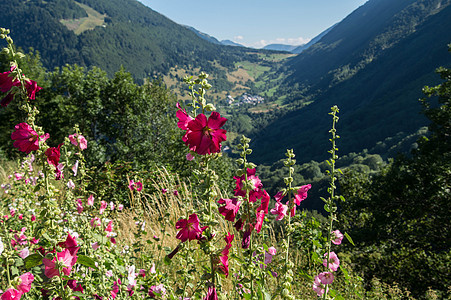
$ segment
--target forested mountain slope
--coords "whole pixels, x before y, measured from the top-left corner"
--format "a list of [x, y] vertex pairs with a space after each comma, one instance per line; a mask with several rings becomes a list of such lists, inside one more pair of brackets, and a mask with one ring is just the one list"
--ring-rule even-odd
[[427, 125], [426, 119], [420, 114], [421, 106], [417, 100], [422, 96], [421, 89], [427, 83], [436, 82], [440, 78], [433, 72], [437, 67], [450, 65], [451, 60], [447, 51], [447, 45], [451, 40], [449, 34], [451, 27], [451, 10], [450, 1], [401, 1], [371, 0], [357, 10], [336, 26], [316, 44], [293, 59], [290, 63], [294, 73], [282, 88], [291, 93], [288, 105], [292, 107], [291, 112], [272, 122], [254, 136], [254, 149], [258, 162], [271, 162], [281, 158], [286, 147], [293, 147], [301, 160], [324, 160], [327, 156], [328, 134], [329, 127], [327, 115], [332, 105], [338, 105], [341, 110], [338, 128], [341, 138], [339, 144], [341, 153], [358, 152], [365, 148], [371, 149], [377, 142], [401, 132], [408, 133], [415, 132], [421, 126]]
[[228, 47], [211, 43], [202, 39], [189, 29], [177, 24], [135, 0], [81, 0], [77, 2], [72, 0], [33, 0], [27, 1], [9, 0], [0, 2], [0, 26], [11, 29], [11, 35], [17, 45], [25, 49], [32, 47], [40, 52], [44, 66], [48, 68], [76, 63], [82, 66], [98, 66], [112, 75], [122, 66], [139, 79], [167, 72], [172, 67], [200, 67], [207, 72], [221, 72], [214, 64], [218, 63], [223, 67], [232, 67], [234, 61], [247, 56], [245, 49]]

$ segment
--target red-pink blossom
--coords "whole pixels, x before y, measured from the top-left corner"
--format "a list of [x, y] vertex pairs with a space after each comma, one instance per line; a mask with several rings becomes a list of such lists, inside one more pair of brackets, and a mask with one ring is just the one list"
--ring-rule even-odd
[[75, 146], [77, 146], [81, 149], [79, 150], [83, 150], [87, 149], [87, 141], [85, 137], [76, 133], [75, 134], [69, 135], [69, 139], [71, 143]]
[[178, 125], [180, 129], [186, 130], [183, 140], [188, 147], [193, 151], [201, 155], [216, 153], [220, 152], [222, 142], [226, 140], [226, 130], [220, 128], [226, 123], [227, 119], [220, 116], [219, 112], [212, 112], [208, 120], [204, 114], [199, 114], [194, 120], [184, 111], [179, 110], [176, 114], [179, 119]]
[[24, 274], [23, 273], [20, 277], [19, 275], [19, 283], [17, 287], [17, 290], [22, 293], [22, 294], [27, 293], [30, 291], [32, 282], [34, 281], [34, 277], [32, 273], [28, 272]]
[[[247, 172], [247, 180], [251, 182], [252, 190], [249, 191], [249, 202], [253, 203], [257, 201], [256, 200], [261, 198], [263, 194], [262, 188], [263, 186], [260, 179], [255, 175], [256, 171], [255, 167], [254, 169], [247, 169], [246, 174]], [[246, 191], [244, 188], [244, 182], [246, 178], [246, 176], [244, 174], [240, 177], [235, 176], [234, 178], [236, 181], [236, 188], [234, 189], [235, 195], [236, 196], [240, 196], [245, 197], [246, 195]]]
[[25, 81], [25, 87], [27, 91], [27, 96], [30, 100], [34, 100], [36, 92], [40, 91], [42, 88], [38, 86], [36, 81], [27, 79]]
[[22, 294], [21, 292], [13, 288], [9, 288], [2, 294], [0, 299], [3, 300], [18, 300], [21, 298]]
[[48, 278], [52, 278], [56, 276], [60, 276], [60, 273], [56, 265], [56, 260], [63, 266], [62, 271], [67, 277], [70, 273], [77, 260], [76, 251], [72, 254], [67, 248], [62, 251], [57, 253], [57, 257], [52, 259], [43, 258], [43, 262], [45, 266], [45, 270], [44, 273]]
[[103, 213], [107, 207], [107, 202], [103, 200], [102, 199], [100, 207], [99, 214], [103, 214]]
[[79, 197], [76, 201], [76, 205], [77, 211], [80, 215], [83, 211], [83, 204], [81, 199]]
[[21, 151], [27, 153], [27, 154], [31, 152], [39, 149], [39, 140], [44, 141], [49, 138], [49, 134], [47, 133], [44, 135], [40, 136], [26, 123], [20, 123], [15, 126], [15, 131], [11, 135], [11, 139], [14, 140], [13, 146], [17, 148]]
[[143, 187], [143, 184], [139, 181], [137, 182], [136, 183], [136, 189], [138, 192], [142, 191]]
[[294, 197], [294, 202], [296, 205], [300, 205], [301, 201], [305, 200], [307, 197], [307, 193], [310, 188], [311, 188], [311, 184], [306, 184], [308, 185], [304, 185], [299, 188], [296, 195]]
[[218, 200], [218, 204], [225, 204], [225, 205], [218, 208], [220, 214], [222, 214], [225, 218], [225, 219], [229, 221], [234, 222], [237, 213], [240, 207], [241, 201], [239, 201], [235, 198], [229, 199], [222, 199]]
[[319, 278], [319, 276], [315, 276], [313, 286], [312, 285], [313, 290], [318, 294], [316, 295], [320, 297], [324, 294], [324, 290], [325, 291], [321, 282]]
[[234, 238], [234, 236], [235, 235], [228, 233], [226, 237], [223, 239], [226, 241], [226, 245], [224, 249], [221, 251], [221, 255], [219, 258], [221, 265], [219, 265], [220, 270], [225, 274], [226, 278], [228, 277], [229, 273], [229, 268], [228, 259], [229, 251], [232, 246], [232, 244], [231, 244]]
[[180, 241], [184, 242], [187, 240], [192, 240], [199, 239], [202, 233], [202, 229], [200, 228], [199, 219], [197, 215], [195, 214], [191, 214], [188, 219], [183, 219], [179, 220], [176, 224], [176, 228], [181, 230], [177, 233], [176, 238], [182, 240]]
[[275, 206], [272, 210], [271, 208], [271, 214], [277, 215], [276, 220], [280, 221], [281, 220], [287, 215], [288, 206], [281, 203], [282, 202], [277, 202], [276, 201]]
[[205, 296], [204, 300], [218, 300], [217, 292], [216, 291], [215, 287], [211, 286], [208, 289], [208, 291], [206, 297]]

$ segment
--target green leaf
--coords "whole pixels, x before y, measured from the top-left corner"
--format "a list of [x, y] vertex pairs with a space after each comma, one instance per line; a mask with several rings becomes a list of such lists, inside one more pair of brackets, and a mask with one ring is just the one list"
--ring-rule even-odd
[[28, 255], [30, 256], [26, 257], [24, 261], [26, 270], [27, 269], [30, 269], [42, 264], [43, 257], [39, 254], [35, 253], [37, 254]]
[[355, 245], [351, 237], [345, 232], [344, 234], [348, 241], [354, 246], [355, 246]]
[[87, 256], [83, 255], [78, 255], [77, 263], [78, 263], [87, 267], [90, 267], [94, 269], [97, 269], [96, 264], [95, 266], [95, 261], [91, 258]]

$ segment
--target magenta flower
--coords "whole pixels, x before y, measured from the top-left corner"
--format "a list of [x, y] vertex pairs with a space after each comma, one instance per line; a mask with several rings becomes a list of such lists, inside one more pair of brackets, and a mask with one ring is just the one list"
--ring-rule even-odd
[[[249, 202], [253, 203], [257, 201], [256, 200], [261, 198], [263, 194], [262, 188], [263, 186], [260, 179], [256, 176], [255, 177], [256, 169], [247, 169], [247, 180], [251, 182], [252, 189], [249, 193]], [[244, 188], [245, 175], [240, 176], [242, 177], [233, 177], [236, 181], [236, 188], [234, 189], [235, 195], [236, 196], [240, 196], [245, 197], [246, 195], [246, 191]]]
[[77, 176], [78, 171], [79, 161], [77, 160], [74, 165], [73, 164], [72, 170], [74, 174], [74, 176]]
[[80, 215], [83, 211], [83, 207], [82, 200], [78, 198], [76, 201], [76, 205], [77, 211]]
[[11, 135], [11, 139], [14, 140], [13, 146], [17, 148], [21, 151], [27, 153], [27, 154], [31, 152], [39, 149], [39, 140], [44, 141], [49, 138], [49, 134], [47, 132], [44, 136], [40, 136], [26, 123], [20, 123], [15, 126], [15, 131]]
[[183, 219], [179, 220], [176, 224], [176, 228], [181, 230], [177, 233], [176, 238], [182, 240], [180, 241], [184, 242], [187, 240], [194, 240], [200, 238], [201, 235], [203, 231], [200, 227], [199, 223], [199, 219], [197, 215], [195, 214], [191, 214], [188, 219]]
[[27, 293], [30, 291], [32, 282], [34, 281], [34, 277], [32, 273], [28, 272], [24, 274], [23, 273], [20, 277], [19, 275], [19, 283], [17, 287], [17, 290], [23, 294]]
[[11, 67], [10, 71], [4, 72], [5, 73], [0, 73], [0, 91], [4, 93], [9, 93], [0, 101], [0, 105], [3, 107], [7, 107], [8, 104], [12, 101], [14, 97], [14, 93], [9, 91], [11, 90], [13, 86], [18, 86], [20, 85], [20, 81], [18, 79], [14, 79], [14, 77], [10, 76], [11, 72], [13, 71], [15, 67]]
[[287, 214], [288, 206], [283, 204], [280, 202], [276, 202], [275, 206], [271, 211], [270, 210], [271, 214], [277, 215], [276, 220], [279, 221], [283, 219]]
[[332, 243], [334, 243], [336, 245], [340, 245], [342, 241], [344, 236], [339, 230], [334, 230], [336, 231], [332, 231]]
[[216, 153], [220, 152], [221, 147], [220, 143], [226, 140], [226, 130], [220, 128], [226, 123], [227, 119], [220, 116], [219, 112], [212, 112], [208, 120], [204, 114], [200, 114], [194, 119], [193, 119], [183, 111], [179, 110], [176, 115], [179, 119], [178, 125], [180, 129], [186, 130], [183, 140], [188, 147], [193, 151], [201, 155]]
[[225, 206], [219, 207], [219, 213], [223, 215], [227, 221], [235, 222], [234, 221], [237, 213], [240, 207], [241, 201], [239, 201], [235, 198], [229, 199], [222, 199], [218, 200], [218, 204], [225, 204]]
[[229, 251], [232, 246], [232, 244], [231, 244], [234, 238], [234, 235], [229, 233], [228, 233], [226, 237], [223, 239], [226, 241], [226, 245], [224, 249], [221, 251], [221, 255], [219, 258], [221, 265], [219, 265], [219, 269], [225, 274], [226, 278], [228, 277], [229, 273], [229, 266], [228, 259]]
[[193, 120], [193, 118], [187, 114], [186, 110], [182, 110], [180, 105], [181, 104], [177, 103], [177, 108], [179, 109], [176, 113], [176, 115], [179, 120], [179, 121], [177, 124], [180, 129], [184, 130], [188, 130], [188, 123]]
[[194, 156], [190, 153], [189, 152], [186, 156], [186, 158], [188, 161], [192, 161], [194, 158]]
[[297, 194], [294, 197], [294, 202], [296, 205], [300, 205], [301, 202], [307, 198], [307, 193], [310, 188], [311, 188], [311, 184], [306, 184], [308, 185], [301, 186], [298, 190]]
[[208, 291], [206, 297], [205, 296], [204, 300], [218, 300], [217, 291], [216, 293], [215, 287], [211, 286], [208, 289]]
[[67, 277], [70, 273], [77, 260], [76, 251], [72, 255], [70, 249], [65, 249], [61, 252], [58, 251], [56, 259], [55, 257], [51, 260], [43, 257], [43, 262], [45, 266], [45, 270], [44, 273], [48, 278], [52, 278], [56, 276], [60, 276], [60, 272], [55, 262], [58, 261], [58, 264], [62, 266], [62, 271]]
[[77, 286], [77, 281], [73, 279], [69, 280], [68, 279], [67, 286], [74, 291], [79, 291], [83, 293], [84, 290], [80, 283]]
[[318, 276], [321, 283], [327, 285], [332, 283], [334, 279], [334, 277], [333, 273], [329, 272], [323, 272], [318, 275]]
[[27, 95], [30, 100], [34, 100], [36, 92], [40, 91], [42, 88], [38, 86], [36, 81], [32, 80], [25, 80], [25, 87], [27, 91]]
[[128, 186], [131, 191], [135, 190], [134, 189], [135, 183], [132, 179], [131, 181], [130, 179], [129, 184]]
[[138, 192], [142, 191], [143, 187], [143, 184], [139, 181], [137, 182], [136, 183], [136, 189]]
[[[329, 265], [328, 263], [329, 268], [333, 271], [337, 271], [340, 264], [340, 262], [338, 256], [334, 253], [336, 252], [330, 252], [329, 255]], [[326, 268], [327, 266], [327, 259], [328, 253], [325, 253], [324, 255], [325, 259], [323, 260], [323, 264]]]
[[20, 299], [22, 295], [23, 294], [19, 291], [13, 288], [9, 288], [2, 294], [0, 299], [3, 300], [11, 300]]
[[69, 139], [71, 143], [75, 146], [77, 146], [81, 149], [79, 150], [83, 150], [87, 149], [87, 141], [85, 137], [76, 133], [75, 134], [69, 135]]
[[100, 207], [99, 214], [103, 214], [103, 213], [107, 207], [107, 205], [108, 205], [106, 201], [102, 200], [101, 203]]

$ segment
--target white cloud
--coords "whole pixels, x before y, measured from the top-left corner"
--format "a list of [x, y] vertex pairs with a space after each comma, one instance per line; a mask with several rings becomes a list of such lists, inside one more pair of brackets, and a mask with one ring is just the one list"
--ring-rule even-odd
[[244, 37], [240, 35], [238, 36], [236, 36], [232, 39], [235, 41], [240, 41], [244, 39]]
[[245, 45], [246, 46], [254, 48], [262, 48], [270, 44], [278, 44], [295, 45], [295, 46], [304, 44], [308, 43], [311, 39], [307, 39], [302, 37], [297, 37], [299, 38], [278, 38], [270, 40], [263, 40], [263, 39], [259, 41], [251, 43], [245, 43], [247, 42], [241, 40], [241, 43]]

